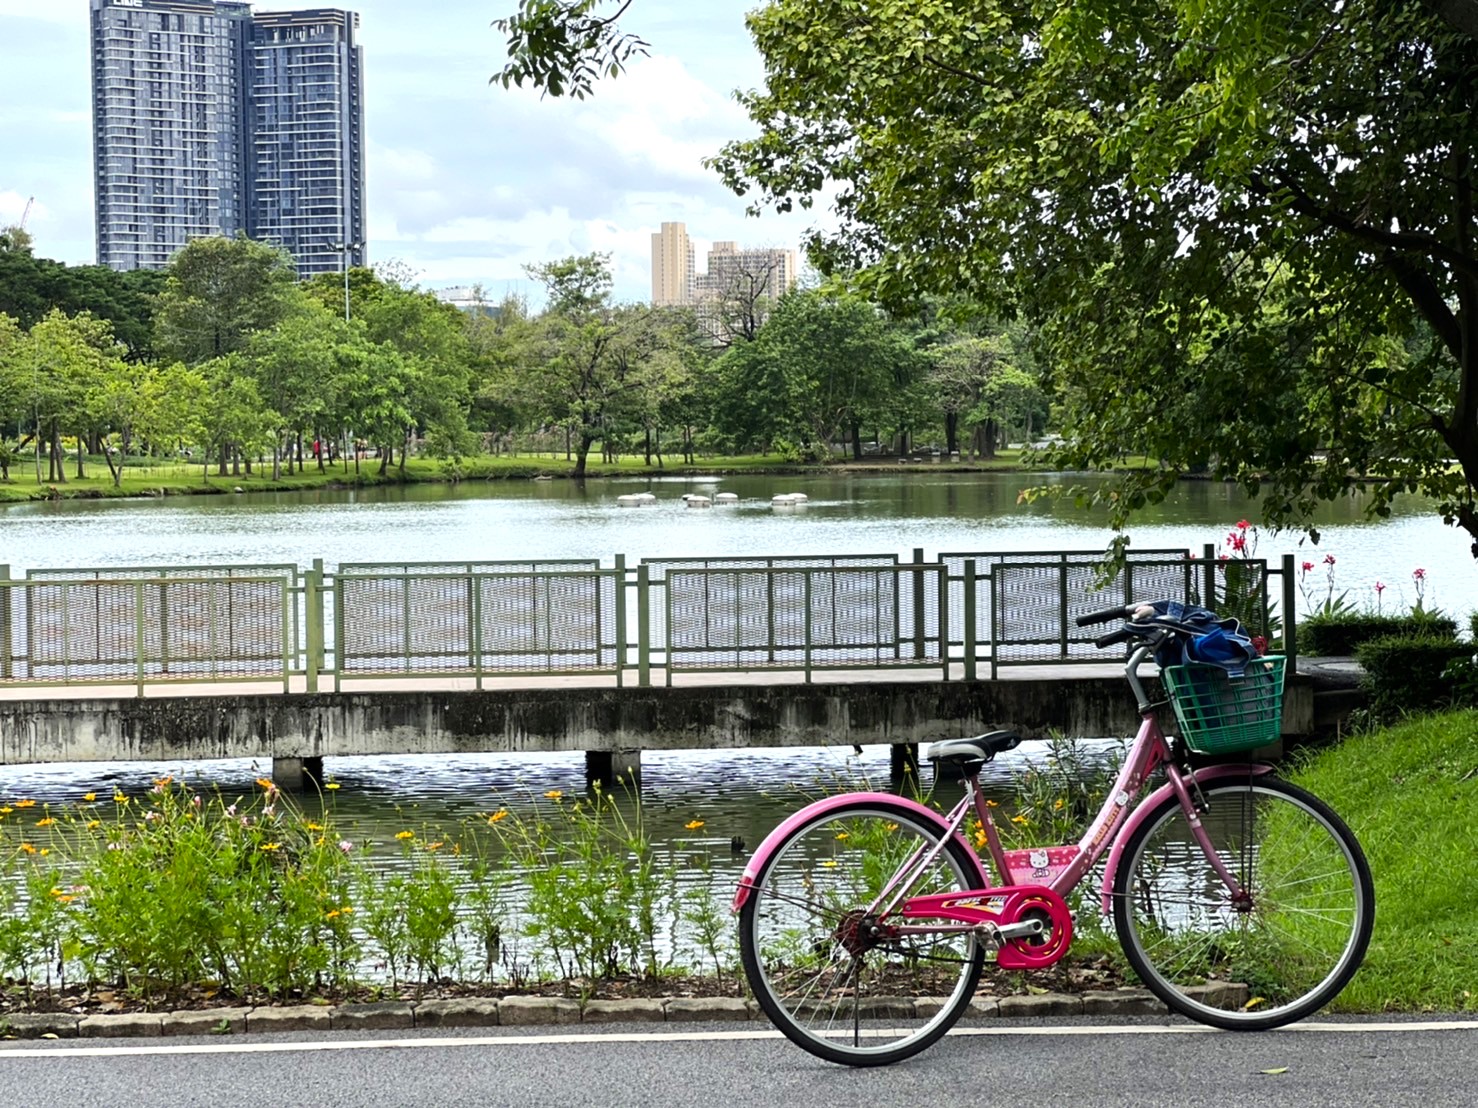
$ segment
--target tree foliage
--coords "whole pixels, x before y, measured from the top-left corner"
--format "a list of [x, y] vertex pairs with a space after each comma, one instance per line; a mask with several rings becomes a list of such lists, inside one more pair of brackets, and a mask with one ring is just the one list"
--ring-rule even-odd
[[617, 76], [633, 56], [645, 56], [648, 44], [635, 35], [620, 30], [618, 21], [632, 5], [632, 0], [607, 5], [603, 0], [520, 0], [515, 14], [494, 20], [492, 26], [507, 38], [507, 62], [493, 80], [504, 87], [530, 85], [557, 97], [567, 93], [581, 100], [590, 94], [597, 79]]
[[1110, 465], [1136, 454], [1156, 463], [1104, 491], [1119, 525], [1192, 466], [1241, 482], [1274, 525], [1304, 524], [1315, 503], [1368, 485], [1376, 512], [1402, 491], [1437, 496], [1443, 513], [1478, 537], [1478, 274], [1473, 197], [1478, 45], [1419, 0], [1361, 0], [1284, 5], [1268, 0], [1146, 0], [1028, 5], [1002, 0], [773, 0], [748, 20], [766, 63], [768, 88], [742, 97], [761, 134], [729, 145], [715, 162], [730, 184], [772, 207], [808, 202], [827, 181], [840, 182], [838, 231], [813, 237], [811, 258], [826, 272], [865, 268], [865, 285], [889, 303], [927, 293], [964, 294], [1034, 321], [1074, 441], [1056, 457], [1066, 467]]
[[291, 312], [300, 296], [291, 256], [276, 247], [239, 236], [194, 239], [174, 256], [160, 300], [157, 320], [158, 348], [166, 358], [194, 365], [242, 350], [254, 333], [268, 331]]

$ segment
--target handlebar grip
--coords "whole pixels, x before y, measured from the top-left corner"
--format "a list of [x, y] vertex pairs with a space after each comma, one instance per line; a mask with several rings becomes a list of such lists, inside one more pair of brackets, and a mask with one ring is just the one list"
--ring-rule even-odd
[[1126, 627], [1109, 633], [1094, 640], [1093, 644], [1097, 649], [1102, 649], [1125, 642], [1138, 637], [1132, 630]]
[[1135, 608], [1130, 606], [1116, 606], [1101, 611], [1077, 617], [1076, 625], [1080, 627], [1128, 619]]

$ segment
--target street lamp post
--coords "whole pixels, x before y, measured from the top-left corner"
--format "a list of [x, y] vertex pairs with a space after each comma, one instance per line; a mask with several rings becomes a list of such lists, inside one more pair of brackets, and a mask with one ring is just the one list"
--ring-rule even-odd
[[351, 253], [362, 248], [364, 243], [335, 243], [333, 249], [341, 253], [342, 267], [344, 282], [345, 319], [347, 323], [351, 319], [349, 273], [349, 258]]

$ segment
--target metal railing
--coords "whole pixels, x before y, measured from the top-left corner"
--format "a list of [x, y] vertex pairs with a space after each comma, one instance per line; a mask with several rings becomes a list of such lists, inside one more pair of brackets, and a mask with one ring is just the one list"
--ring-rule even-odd
[[276, 681], [311, 691], [370, 679], [467, 678], [479, 689], [487, 678], [575, 675], [671, 684], [676, 674], [707, 672], [814, 672], [827, 670], [938, 671], [941, 678], [997, 676], [1001, 668], [1107, 661], [1073, 620], [1105, 605], [1166, 598], [1205, 603], [1296, 656], [1294, 559], [1220, 561], [1209, 547], [1197, 559], [1185, 550], [1135, 551], [1114, 575], [1101, 575], [1102, 553], [1085, 551], [947, 553], [930, 562], [916, 549], [911, 562], [890, 554], [645, 560], [631, 567], [622, 555], [607, 569], [596, 559], [344, 564], [330, 573], [319, 559], [306, 569], [286, 565], [33, 570], [17, 580], [0, 564], [0, 685], [133, 684], [164, 682]]

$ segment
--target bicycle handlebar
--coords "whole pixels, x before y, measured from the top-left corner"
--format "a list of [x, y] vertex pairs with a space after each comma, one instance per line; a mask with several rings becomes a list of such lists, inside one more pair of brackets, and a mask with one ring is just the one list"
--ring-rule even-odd
[[1076, 622], [1077, 626], [1083, 627], [1095, 624], [1106, 623], [1129, 618], [1140, 605], [1117, 606], [1077, 617]]

